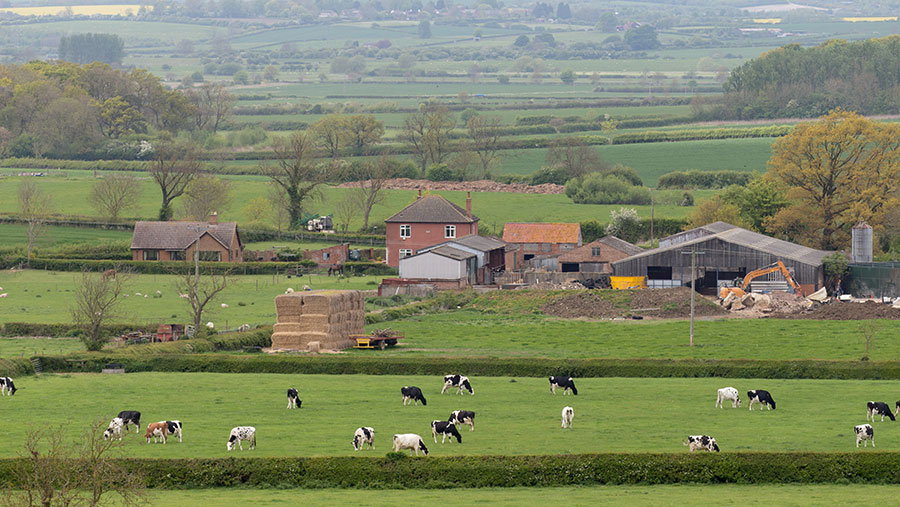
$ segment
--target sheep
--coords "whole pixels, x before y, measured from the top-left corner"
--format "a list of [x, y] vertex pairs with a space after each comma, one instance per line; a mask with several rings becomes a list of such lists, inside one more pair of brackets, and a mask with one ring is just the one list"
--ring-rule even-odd
[[1, 295], [0, 293], [0, 298], [7, 298], [8, 296], [8, 294], [6, 293], [2, 293]]
[[210, 329], [214, 329], [214, 323], [212, 322], [207, 322], [206, 325], [207, 328]]
[[294, 289], [289, 287], [289, 288], [286, 289], [285, 294], [290, 294], [294, 292], [295, 292]]
[[228, 304], [224, 303], [222, 303], [221, 306], [223, 308], [228, 308], [229, 306]]
[[246, 332], [250, 330], [251, 328], [251, 326], [250, 325], [245, 323], [240, 326], [239, 325], [238, 331], [241, 332]]
[[187, 294], [179, 294], [180, 299], [181, 298], [188, 299], [191, 297]]

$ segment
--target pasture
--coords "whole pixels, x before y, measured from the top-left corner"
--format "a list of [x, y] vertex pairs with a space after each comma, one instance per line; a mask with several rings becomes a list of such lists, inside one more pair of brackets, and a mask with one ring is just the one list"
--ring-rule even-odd
[[508, 507], [553, 505], [563, 500], [568, 505], [592, 505], [607, 503], [625, 506], [707, 506], [713, 503], [724, 506], [827, 506], [843, 504], [858, 504], [865, 499], [890, 498], [900, 492], [900, 487], [893, 485], [759, 485], [729, 485], [598, 486], [594, 487], [446, 489], [442, 490], [364, 490], [342, 489], [311, 490], [305, 489], [281, 490], [223, 489], [168, 491], [151, 491], [148, 498], [155, 503], [185, 506], [229, 506], [237, 504], [271, 505], [279, 504], [354, 505], [371, 507], [405, 505], [447, 505], [456, 504], [473, 505], [479, 503]]
[[[89, 228], [58, 226], [47, 226], [36, 239], [34, 245], [36, 249], [60, 246], [70, 244], [80, 244], [89, 243], [94, 244], [118, 241], [130, 241], [133, 233], [129, 230], [111, 230], [95, 228]], [[2, 246], [6, 247], [18, 245], [25, 246], [27, 242], [26, 225], [0, 223], [0, 238], [2, 238]]]
[[[204, 322], [213, 321], [218, 329], [235, 328], [245, 323], [254, 326], [272, 324], [276, 319], [274, 297], [285, 292], [288, 287], [300, 290], [305, 284], [314, 289], [375, 289], [382, 277], [371, 276], [331, 277], [313, 274], [290, 278], [284, 275], [236, 275], [230, 278], [228, 287], [204, 311]], [[82, 275], [78, 272], [53, 272], [24, 270], [11, 273], [7, 271], [0, 272], [0, 286], [9, 296], [0, 300], [0, 322], [62, 323], [71, 322], [70, 309]], [[135, 275], [127, 285], [128, 298], [122, 299], [120, 323], [148, 324], [190, 322], [188, 301], [180, 297], [175, 287], [176, 275]], [[220, 307], [223, 302], [228, 308]]]
[[18, 338], [8, 338], [0, 337], [0, 358], [28, 357], [36, 355], [59, 355], [84, 350], [84, 346], [78, 339], [70, 338], [52, 338], [40, 337]]
[[[177, 419], [183, 422], [185, 442], [151, 445], [133, 432], [124, 436], [126, 452], [132, 457], [163, 458], [223, 457], [230, 428], [245, 425], [257, 427], [257, 449], [229, 452], [233, 456], [382, 456], [390, 450], [393, 433], [420, 433], [432, 456], [513, 455], [624, 452], [688, 453], [682, 443], [690, 433], [715, 436], [723, 453], [742, 451], [855, 451], [854, 425], [865, 423], [865, 402], [872, 399], [893, 403], [900, 395], [896, 382], [878, 381], [788, 380], [709, 378], [590, 378], [576, 379], [579, 396], [550, 395], [547, 378], [471, 377], [475, 395], [439, 394], [444, 380], [439, 376], [387, 375], [383, 376], [178, 373], [133, 373], [124, 375], [76, 374], [16, 378], [17, 395], [0, 399], [0, 421], [7, 442], [23, 442], [28, 428], [63, 425], [66, 436], [74, 437], [99, 417], [107, 422], [122, 410], [140, 410], [143, 428], [148, 422]], [[446, 418], [455, 409], [476, 411], [475, 432], [461, 425], [462, 443], [435, 444], [430, 433], [431, 420]], [[874, 423], [877, 451], [900, 451], [900, 424], [888, 420]], [[763, 388], [771, 392], [779, 408], [773, 411], [747, 410], [746, 390]], [[716, 389], [731, 385], [742, 391], [742, 408], [715, 408]], [[350, 441], [358, 426], [372, 426], [376, 431], [374, 451], [354, 451]], [[429, 405], [402, 406], [399, 390], [406, 385], [421, 386]], [[301, 409], [287, 410], [286, 388], [298, 387], [303, 403]], [[568, 404], [575, 408], [573, 428], [560, 428], [560, 410]], [[2, 457], [16, 456], [19, 445], [6, 445], [0, 451]]]

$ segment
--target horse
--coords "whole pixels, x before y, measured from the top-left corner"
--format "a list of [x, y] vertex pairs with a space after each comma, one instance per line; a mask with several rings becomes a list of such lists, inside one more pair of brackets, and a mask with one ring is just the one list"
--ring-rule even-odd
[[328, 272], [328, 276], [332, 276], [333, 272], [336, 275], [341, 275], [341, 277], [344, 273], [344, 267], [343, 263], [336, 263], [329, 267]]

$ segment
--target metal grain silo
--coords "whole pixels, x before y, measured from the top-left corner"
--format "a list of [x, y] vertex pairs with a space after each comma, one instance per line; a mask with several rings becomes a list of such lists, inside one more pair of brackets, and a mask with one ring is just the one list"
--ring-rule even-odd
[[852, 228], [852, 263], [871, 263], [873, 260], [873, 228], [863, 221], [859, 223]]

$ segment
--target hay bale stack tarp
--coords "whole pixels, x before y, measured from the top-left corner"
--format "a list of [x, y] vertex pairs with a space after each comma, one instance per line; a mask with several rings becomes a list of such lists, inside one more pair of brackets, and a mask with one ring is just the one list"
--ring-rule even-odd
[[278, 349], [307, 350], [309, 342], [318, 342], [323, 349], [341, 349], [353, 346], [355, 342], [349, 338], [351, 334], [364, 334], [364, 322], [365, 316], [364, 299], [360, 291], [306, 291], [280, 295], [275, 298], [277, 318], [272, 337], [272, 347]]

